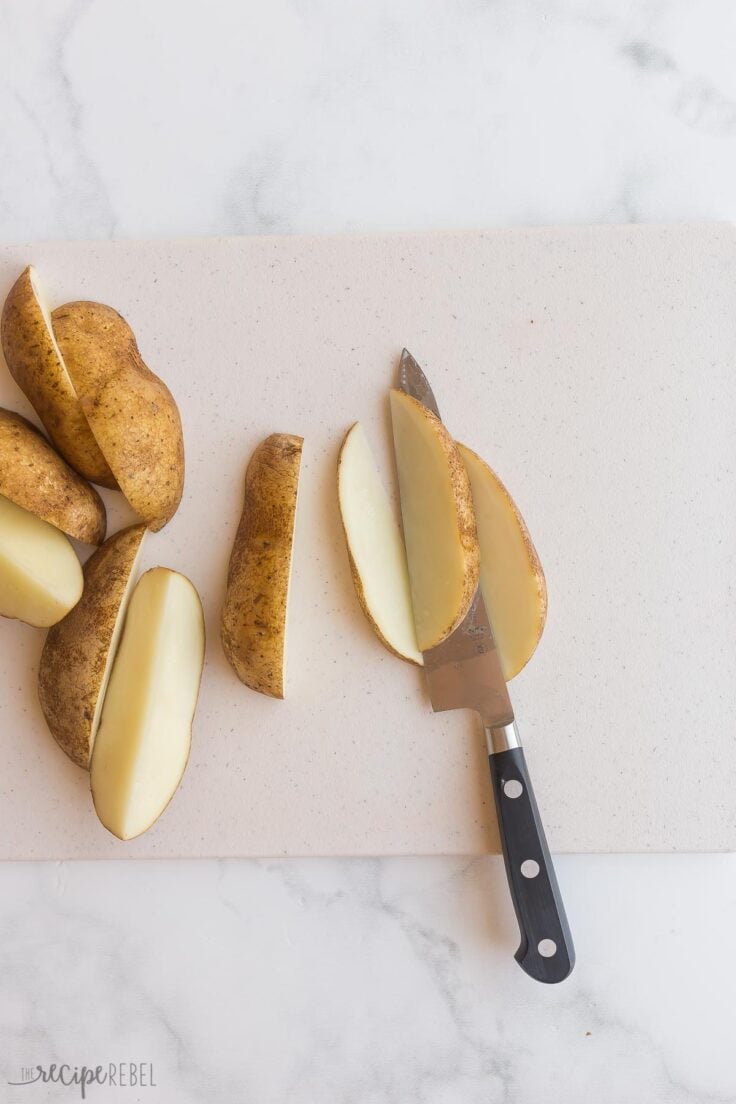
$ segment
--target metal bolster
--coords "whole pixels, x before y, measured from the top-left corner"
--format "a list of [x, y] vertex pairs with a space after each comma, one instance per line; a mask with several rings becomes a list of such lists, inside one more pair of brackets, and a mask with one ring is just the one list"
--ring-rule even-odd
[[514, 721], [508, 724], [494, 727], [486, 726], [485, 730], [489, 754], [495, 754], [515, 748], [521, 747], [518, 731]]

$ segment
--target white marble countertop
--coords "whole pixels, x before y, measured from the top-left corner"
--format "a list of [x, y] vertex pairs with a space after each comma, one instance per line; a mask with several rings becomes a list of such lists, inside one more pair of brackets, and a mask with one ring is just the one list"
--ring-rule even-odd
[[[512, 961], [516, 935], [499, 860], [418, 860], [4, 864], [0, 876], [0, 1100], [79, 1100], [78, 1087], [10, 1085], [28, 1065], [152, 1062], [155, 1088], [89, 1087], [91, 1101], [419, 1104], [696, 1104], [736, 1102], [732, 1004], [736, 972], [731, 946], [736, 925], [736, 859], [732, 856], [564, 856], [557, 863], [577, 941], [578, 966], [570, 981], [551, 989], [529, 982]], [[736, 212], [736, 13], [727, 0], [623, 4], [608, 0], [563, 0], [553, 4], [440, 0], [352, 5], [330, 0], [102, 2], [0, 2], [2, 161], [0, 168], [0, 240], [23, 240], [460, 227], [569, 222], [732, 218]]]

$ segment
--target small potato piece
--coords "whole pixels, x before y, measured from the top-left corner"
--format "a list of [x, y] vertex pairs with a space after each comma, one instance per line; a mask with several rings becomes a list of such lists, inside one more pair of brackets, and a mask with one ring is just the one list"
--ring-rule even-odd
[[99, 544], [104, 540], [106, 529], [106, 511], [100, 495], [62, 459], [38, 430], [23, 417], [0, 407], [0, 494], [77, 540], [91, 544]]
[[205, 637], [204, 615], [198, 593], [186, 576], [159, 566], [146, 572], [135, 587], [129, 605], [120, 645], [112, 667], [90, 766], [90, 783], [95, 810], [102, 824], [121, 840], [129, 840], [147, 830], [165, 810], [173, 796], [185, 771], [191, 746], [192, 727], [204, 661]]
[[345, 436], [338, 461], [338, 499], [354, 585], [361, 608], [377, 636], [390, 651], [401, 658], [423, 665], [423, 658], [417, 644], [406, 556], [403, 539], [387, 493], [383, 486], [365, 434], [360, 423], [356, 422]]
[[253, 689], [276, 698], [284, 698], [287, 612], [297, 498], [303, 439], [289, 434], [273, 434], [260, 444], [252, 456], [246, 473], [244, 508], [235, 539], [229, 566], [225, 604], [222, 612], [221, 635], [224, 652], [240, 680]]
[[457, 445], [470, 479], [481, 553], [480, 584], [491, 623], [504, 676], [507, 683], [520, 672], [536, 650], [545, 625], [547, 608], [547, 587], [541, 564], [522, 516], [507, 489], [492, 469], [475, 452], [461, 444]]
[[143, 362], [133, 332], [127, 322], [110, 307], [95, 302], [73, 302], [56, 309], [51, 316], [55, 336], [83, 410], [96, 440], [129, 504], [152, 531], [159, 531], [174, 515], [182, 497], [184, 478], [184, 453], [182, 428], [178, 409], [169, 389]]
[[81, 599], [68, 615], [49, 631], [40, 660], [38, 684], [40, 702], [50, 731], [64, 752], [79, 766], [88, 769], [101, 713], [102, 706], [127, 607], [146, 530], [145, 525], [134, 525], [115, 534], [84, 564], [84, 590]]
[[36, 627], [48, 627], [61, 620], [80, 599], [83, 586], [82, 568], [71, 544], [62, 532], [0, 495], [0, 615], [18, 619]]
[[28, 266], [13, 286], [5, 302], [0, 329], [4, 355], [11, 374], [36, 411], [57, 450], [75, 470], [88, 480], [115, 489], [117, 484], [88, 424], [54, 335], [48, 306], [38, 275], [32, 266]]
[[455, 443], [440, 420], [419, 401], [399, 390], [391, 390], [390, 395], [393, 432], [399, 482], [404, 533], [418, 645], [423, 652], [435, 647], [449, 636], [467, 614], [479, 582], [480, 555], [469, 479]]

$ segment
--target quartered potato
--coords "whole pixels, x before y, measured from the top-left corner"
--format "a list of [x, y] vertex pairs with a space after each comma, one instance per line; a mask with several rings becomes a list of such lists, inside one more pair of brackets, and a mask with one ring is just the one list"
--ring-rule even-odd
[[95, 302], [73, 302], [54, 310], [51, 316], [54, 334], [83, 412], [95, 438], [123, 494], [133, 509], [152, 531], [160, 530], [176, 512], [183, 492], [184, 472], [184, 446], [179, 411], [169, 389], [143, 362], [133, 332], [126, 321], [110, 307]]
[[514, 501], [504, 485], [488, 465], [471, 449], [459, 443], [458, 448], [470, 479], [481, 554], [480, 580], [483, 596], [492, 626], [505, 680], [510, 681], [526, 665], [536, 649], [544, 628], [547, 609], [547, 588], [541, 564], [524, 521]]
[[258, 446], [251, 459], [246, 473], [244, 507], [230, 559], [225, 602], [221, 622], [221, 636], [224, 652], [240, 680], [253, 689], [276, 698], [284, 698], [287, 610], [299, 475], [303, 441], [301, 437], [285, 434], [273, 434]]
[[120, 531], [107, 540], [84, 565], [84, 591], [81, 599], [68, 615], [49, 631], [40, 660], [38, 680], [39, 699], [49, 728], [57, 742], [70, 758], [81, 767], [88, 768], [97, 731], [104, 697], [117, 648], [146, 530], [144, 525], [136, 525]]
[[75, 605], [82, 595], [83, 583], [82, 568], [74, 550], [64, 533], [0, 494], [0, 615], [20, 620], [37, 627], [48, 627], [61, 620]]
[[91, 544], [99, 544], [104, 540], [106, 528], [106, 514], [104, 505], [97, 492], [62, 460], [41, 433], [28, 420], [13, 412], [0, 408], [0, 494], [77, 540]]
[[36, 411], [57, 450], [75, 470], [87, 479], [110, 488], [115, 488], [117, 484], [88, 424], [54, 335], [46, 298], [37, 273], [32, 266], [28, 266], [13, 286], [5, 302], [0, 326], [4, 356], [11, 374]]
[[93, 802], [101, 823], [123, 841], [137, 836], [148, 829], [167, 807], [182, 778], [189, 756], [192, 726], [204, 661], [205, 634], [204, 617], [199, 596], [190, 581], [175, 571], [160, 567], [147, 571], [137, 584], [130, 599], [120, 644], [113, 663], [91, 759], [90, 778]]
[[397, 656], [421, 665], [424, 660], [418, 646], [413, 614], [405, 548], [402, 535], [361, 424], [354, 423], [343, 441], [338, 463], [338, 499], [353, 580], [361, 608], [382, 643]]
[[480, 555], [469, 480], [455, 443], [440, 420], [419, 401], [399, 390], [391, 390], [390, 397], [394, 442], [400, 490], [404, 537], [406, 548], [417, 642], [423, 652], [444, 641], [466, 616], [479, 581]]

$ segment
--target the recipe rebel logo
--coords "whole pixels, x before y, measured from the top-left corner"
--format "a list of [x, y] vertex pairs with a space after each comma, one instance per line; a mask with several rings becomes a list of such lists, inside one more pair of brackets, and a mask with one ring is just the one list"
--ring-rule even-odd
[[154, 1075], [153, 1062], [111, 1062], [89, 1067], [85, 1065], [79, 1066], [62, 1063], [54, 1063], [47, 1066], [38, 1065], [21, 1067], [20, 1076], [17, 1080], [9, 1080], [8, 1085], [15, 1086], [44, 1085], [55, 1084], [69, 1088], [76, 1088], [82, 1100], [87, 1100], [87, 1090], [94, 1086], [105, 1086], [124, 1089], [130, 1088], [137, 1089], [153, 1088], [157, 1087]]

